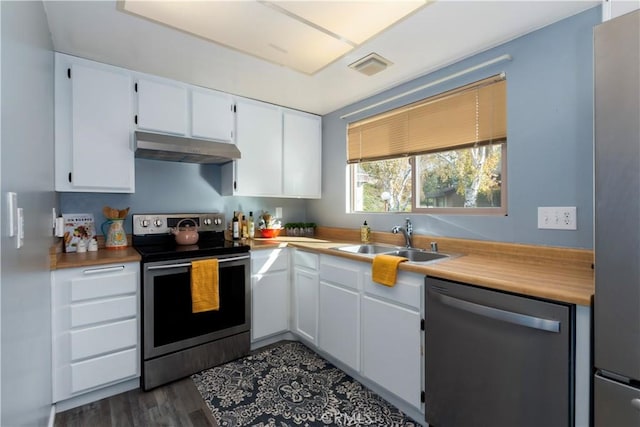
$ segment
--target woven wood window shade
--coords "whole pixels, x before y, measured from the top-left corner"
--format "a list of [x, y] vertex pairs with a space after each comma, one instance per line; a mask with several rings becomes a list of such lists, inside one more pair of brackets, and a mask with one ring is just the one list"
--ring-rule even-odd
[[354, 163], [415, 155], [479, 144], [506, 141], [506, 82], [502, 76], [496, 76], [381, 114], [349, 124], [347, 132], [347, 163]]

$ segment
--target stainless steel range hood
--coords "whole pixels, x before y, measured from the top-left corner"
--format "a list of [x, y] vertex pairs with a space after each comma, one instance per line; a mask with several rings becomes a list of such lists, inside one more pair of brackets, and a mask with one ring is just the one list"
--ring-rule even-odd
[[237, 147], [233, 144], [175, 136], [137, 131], [135, 133], [135, 157], [158, 160], [172, 161], [189, 163], [212, 164], [226, 163], [241, 158], [241, 154]]

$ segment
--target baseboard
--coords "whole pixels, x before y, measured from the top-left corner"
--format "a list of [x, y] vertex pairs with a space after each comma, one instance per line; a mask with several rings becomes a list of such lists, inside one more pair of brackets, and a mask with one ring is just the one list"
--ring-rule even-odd
[[263, 338], [251, 342], [251, 351], [253, 351], [262, 348], [280, 341], [299, 341], [298, 337], [290, 332], [286, 332], [275, 335], [273, 335]]
[[115, 395], [129, 391], [140, 387], [140, 378], [136, 378], [116, 384], [77, 396], [56, 403], [53, 407], [56, 413], [58, 413], [80, 406]]

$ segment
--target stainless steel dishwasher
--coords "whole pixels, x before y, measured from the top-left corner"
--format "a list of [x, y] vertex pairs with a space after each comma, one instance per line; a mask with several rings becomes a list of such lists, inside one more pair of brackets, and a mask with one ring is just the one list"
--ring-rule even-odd
[[425, 419], [431, 426], [440, 427], [474, 426], [507, 427], [573, 426], [574, 413], [573, 408], [574, 381], [573, 377], [574, 307], [458, 283], [426, 277], [425, 368]]

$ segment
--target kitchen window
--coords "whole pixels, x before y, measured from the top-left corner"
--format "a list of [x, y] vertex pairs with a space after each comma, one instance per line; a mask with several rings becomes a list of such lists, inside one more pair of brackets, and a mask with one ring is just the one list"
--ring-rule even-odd
[[409, 212], [426, 213], [507, 214], [506, 195], [506, 79], [501, 74], [350, 124], [347, 129], [347, 159], [351, 187], [350, 212]]

